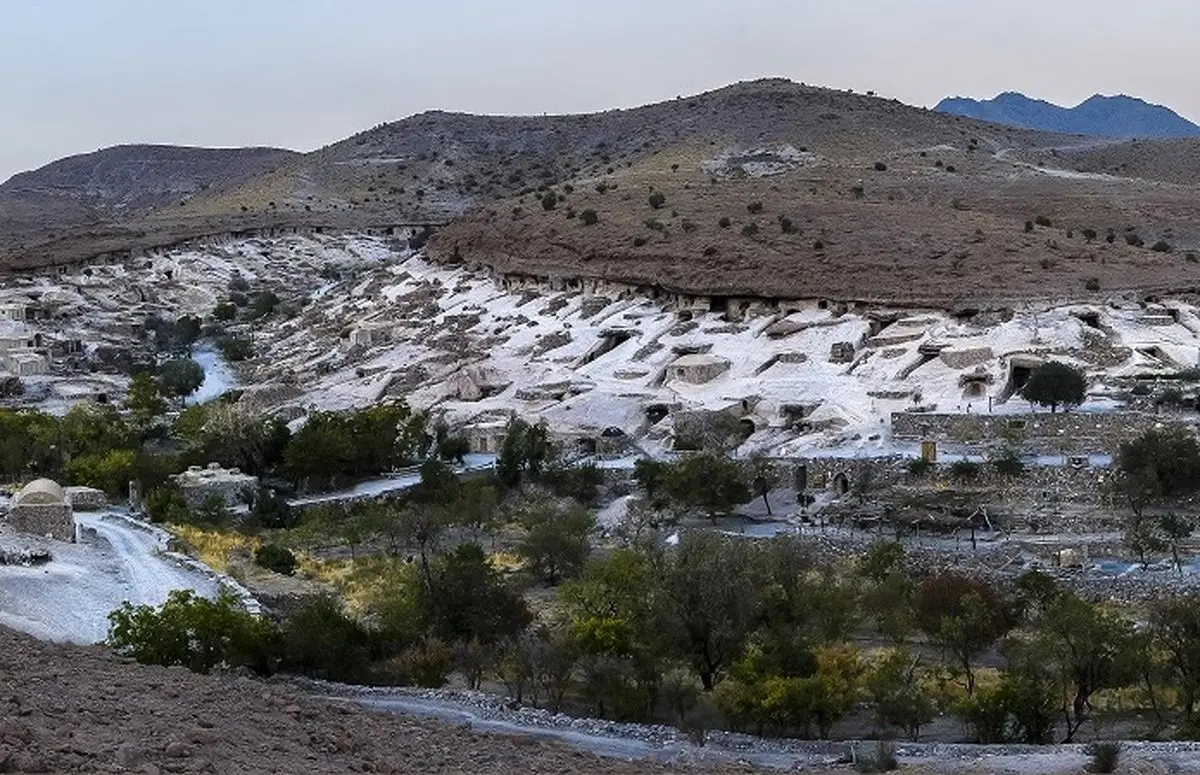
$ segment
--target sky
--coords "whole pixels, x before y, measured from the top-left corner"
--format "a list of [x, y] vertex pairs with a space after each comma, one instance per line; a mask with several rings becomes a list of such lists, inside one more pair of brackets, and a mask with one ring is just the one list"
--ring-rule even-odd
[[810, 84], [874, 92], [911, 104], [931, 107], [944, 96], [990, 97], [1009, 89], [1070, 106], [1096, 93], [1126, 93], [1169, 106], [1192, 120], [1200, 119], [1200, 50], [1192, 39], [1200, 24], [1200, 3], [1193, 0], [707, 0], [117, 0], [0, 0], [0, 179], [66, 156], [116, 144], [145, 142], [214, 146], [268, 145], [309, 151], [375, 125], [431, 109], [530, 114], [590, 111], [644, 104], [760, 77], [785, 77]]

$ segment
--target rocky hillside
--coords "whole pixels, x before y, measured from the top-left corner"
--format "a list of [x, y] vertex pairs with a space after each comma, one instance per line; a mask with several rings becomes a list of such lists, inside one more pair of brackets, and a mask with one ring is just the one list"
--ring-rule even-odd
[[40, 233], [63, 233], [97, 224], [175, 207], [214, 188], [235, 186], [279, 167], [297, 154], [273, 148], [214, 149], [143, 145], [119, 146], [59, 160], [37, 170], [16, 175], [0, 186], [0, 233], [33, 239]]
[[1159, 138], [1200, 136], [1200, 127], [1164, 106], [1150, 104], [1140, 99], [1123, 95], [1113, 96], [1094, 95], [1073, 108], [1065, 108], [1040, 99], [1034, 99], [1015, 92], [1005, 92], [990, 100], [980, 100], [958, 97], [944, 99], [935, 107], [935, 111], [997, 123], [1038, 130], [1107, 138]]

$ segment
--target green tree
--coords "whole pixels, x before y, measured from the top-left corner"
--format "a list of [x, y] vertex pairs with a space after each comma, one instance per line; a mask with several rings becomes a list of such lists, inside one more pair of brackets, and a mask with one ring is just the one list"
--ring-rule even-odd
[[1193, 593], [1157, 601], [1150, 607], [1149, 628], [1153, 636], [1153, 644], [1166, 653], [1166, 670], [1169, 683], [1178, 693], [1178, 702], [1183, 712], [1185, 724], [1191, 725], [1195, 720], [1195, 712], [1197, 701], [1200, 696], [1200, 595]]
[[476, 640], [485, 645], [493, 645], [522, 631], [532, 618], [522, 599], [506, 586], [499, 574], [490, 564], [482, 548], [476, 543], [465, 543], [438, 558], [433, 564], [433, 583], [426, 591], [426, 606], [433, 633], [446, 642], [458, 643]]
[[182, 399], [196, 391], [204, 381], [205, 377], [204, 369], [196, 361], [185, 358], [178, 358], [163, 363], [158, 369], [158, 381], [161, 392], [166, 395]]
[[67, 477], [72, 484], [91, 487], [102, 490], [109, 495], [119, 499], [128, 492], [129, 482], [134, 479], [136, 453], [132, 450], [112, 450], [105, 453], [96, 453], [72, 459], [66, 466]]
[[1139, 515], [1146, 506], [1157, 500], [1195, 493], [1200, 486], [1200, 444], [1191, 430], [1179, 425], [1169, 425], [1164, 427], [1149, 429], [1137, 437], [1120, 445], [1115, 459], [1116, 477], [1116, 491], [1128, 501], [1135, 514]]
[[590, 536], [596, 525], [595, 515], [583, 505], [576, 503], [566, 505], [542, 500], [527, 503], [517, 510], [517, 520], [525, 532], [518, 549], [532, 571], [549, 585], [556, 585], [562, 578], [574, 575], [582, 566], [591, 550]]
[[519, 488], [524, 480], [538, 481], [551, 455], [548, 426], [544, 422], [533, 425], [514, 415], [509, 421], [496, 463], [497, 477], [506, 488]]
[[359, 682], [368, 675], [370, 659], [370, 635], [363, 627], [342, 612], [335, 602], [327, 598], [318, 598], [308, 603], [285, 622], [282, 634], [282, 648], [283, 666], [288, 670], [319, 679], [346, 682]]
[[135, 427], [144, 430], [149, 427], [160, 417], [164, 414], [167, 408], [167, 403], [160, 393], [158, 385], [148, 373], [141, 372], [132, 376], [126, 406], [130, 412]]
[[1158, 518], [1158, 531], [1169, 548], [1172, 556], [1173, 562], [1178, 572], [1182, 574], [1182, 566], [1179, 550], [1181, 544], [1191, 537], [1195, 530], [1196, 524], [1194, 518], [1170, 512]]
[[1066, 723], [1066, 742], [1070, 742], [1091, 713], [1091, 698], [1098, 691], [1118, 688], [1136, 681], [1132, 623], [1119, 616], [1080, 599], [1071, 592], [1059, 595], [1038, 618], [1035, 625], [1038, 636], [1032, 648], [1042, 662], [1053, 666], [1057, 673], [1063, 699], [1061, 711]]
[[1063, 363], [1055, 361], [1049, 361], [1034, 368], [1021, 391], [1022, 397], [1033, 403], [1050, 407], [1053, 414], [1060, 405], [1067, 407], [1077, 406], [1083, 401], [1086, 389], [1086, 378], [1082, 371]]
[[721, 455], [700, 453], [687, 456], [669, 466], [663, 481], [663, 491], [671, 501], [681, 508], [701, 510], [713, 519], [722, 514], [727, 514], [734, 506], [748, 502], [753, 497], [746, 471], [739, 463]]
[[891, 727], [900, 728], [911, 741], [918, 740], [921, 728], [933, 720], [935, 713], [935, 704], [932, 697], [922, 688], [917, 672], [921, 660], [906, 649], [892, 649], [885, 652], [865, 675], [864, 685], [875, 705], [877, 723], [882, 730]]
[[689, 662], [706, 691], [711, 691], [731, 663], [741, 654], [753, 627], [762, 587], [755, 557], [756, 548], [752, 543], [710, 533], [689, 532], [684, 534], [676, 547], [666, 554], [659, 581], [663, 604], [664, 626], [671, 635], [676, 652]]

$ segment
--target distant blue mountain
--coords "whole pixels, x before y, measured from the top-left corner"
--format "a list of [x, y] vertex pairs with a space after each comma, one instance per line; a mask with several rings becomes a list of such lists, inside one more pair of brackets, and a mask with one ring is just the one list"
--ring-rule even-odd
[[1109, 138], [1155, 138], [1200, 136], [1200, 127], [1165, 107], [1148, 103], [1140, 99], [1123, 95], [1107, 97], [1097, 94], [1073, 108], [1066, 108], [1014, 92], [1006, 92], [991, 100], [977, 100], [959, 97], [943, 99], [934, 109], [940, 112], [1032, 129]]

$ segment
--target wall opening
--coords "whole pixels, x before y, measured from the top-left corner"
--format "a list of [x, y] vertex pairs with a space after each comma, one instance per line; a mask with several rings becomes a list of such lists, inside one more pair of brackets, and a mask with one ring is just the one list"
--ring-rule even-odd
[[845, 473], [838, 473], [833, 477], [832, 484], [834, 493], [839, 497], [849, 494], [850, 486], [849, 480]]

